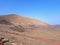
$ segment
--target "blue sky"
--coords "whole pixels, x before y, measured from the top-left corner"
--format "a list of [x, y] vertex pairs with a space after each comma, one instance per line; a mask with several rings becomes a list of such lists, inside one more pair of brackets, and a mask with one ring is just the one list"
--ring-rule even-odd
[[51, 24], [55, 25], [56, 24], [60, 24], [60, 0], [0, 0], [0, 15], [11, 14], [19, 14], [19, 15], [31, 18], [35, 18], [36, 19], [41, 20], [48, 23], [49, 24]]

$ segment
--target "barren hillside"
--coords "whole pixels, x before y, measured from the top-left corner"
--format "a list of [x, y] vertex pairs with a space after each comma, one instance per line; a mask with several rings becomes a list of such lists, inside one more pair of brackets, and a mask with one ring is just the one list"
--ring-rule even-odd
[[60, 26], [56, 26], [50, 25], [44, 22], [37, 20], [24, 17], [16, 15], [17, 14], [8, 14], [10, 15], [0, 16], [0, 37], [3, 37], [8, 39], [15, 43], [17, 43], [19, 45], [19, 44], [26, 45], [60, 45]]

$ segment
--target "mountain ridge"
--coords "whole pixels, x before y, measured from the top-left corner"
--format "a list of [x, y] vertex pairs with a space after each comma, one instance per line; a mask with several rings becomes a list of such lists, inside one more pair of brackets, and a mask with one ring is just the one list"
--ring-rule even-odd
[[[39, 25], [39, 24], [42, 25], [49, 25], [47, 23], [37, 20], [24, 17], [16, 15], [17, 14], [8, 14], [10, 15], [1, 16], [0, 19], [3, 18], [7, 20], [7, 19], [11, 19], [9, 20], [13, 19], [11, 20], [15, 22], [16, 21], [17, 22], [19, 20], [21, 20], [21, 22], [25, 22], [24, 21], [28, 24], [30, 21], [33, 25], [34, 23]], [[35, 22], [36, 22], [37, 23], [35, 23]], [[14, 21], [14, 20], [15, 20], [15, 21]]]

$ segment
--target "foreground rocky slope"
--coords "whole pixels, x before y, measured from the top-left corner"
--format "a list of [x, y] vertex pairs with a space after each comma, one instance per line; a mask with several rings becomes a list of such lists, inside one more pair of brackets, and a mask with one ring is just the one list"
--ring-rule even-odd
[[48, 24], [41, 21], [40, 21], [33, 19], [28, 18], [16, 15], [17, 14], [8, 14], [10, 15], [0, 16], [0, 37], [2, 37], [6, 38], [10, 40], [18, 45], [22, 44], [23, 45], [60, 45], [60, 26], [53, 26]]

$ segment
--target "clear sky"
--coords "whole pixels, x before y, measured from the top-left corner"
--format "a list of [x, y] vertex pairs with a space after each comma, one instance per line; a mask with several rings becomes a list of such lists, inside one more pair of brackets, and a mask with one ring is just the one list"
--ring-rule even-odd
[[0, 0], [0, 15], [11, 14], [18, 14], [22, 16], [33, 18], [40, 20], [41, 20], [48, 23], [49, 24], [60, 24], [60, 0]]

